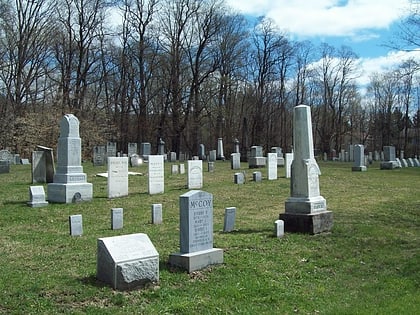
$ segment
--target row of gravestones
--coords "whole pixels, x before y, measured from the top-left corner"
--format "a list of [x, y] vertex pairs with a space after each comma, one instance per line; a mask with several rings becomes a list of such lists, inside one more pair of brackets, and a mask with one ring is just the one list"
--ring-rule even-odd
[[13, 154], [8, 150], [0, 150], [0, 174], [5, 173], [9, 173], [10, 171], [10, 165], [16, 165], [21, 164], [26, 165], [24, 164], [29, 164], [29, 160], [27, 159], [21, 159], [19, 154]]
[[[97, 278], [118, 290], [132, 289], [150, 282], [154, 283], [159, 281], [159, 254], [148, 236], [142, 233], [123, 235], [97, 239]], [[190, 273], [213, 265], [223, 263], [223, 249], [213, 247], [213, 194], [199, 190], [192, 190], [180, 196], [179, 203], [180, 209], [179, 216], [180, 232], [179, 236], [180, 244], [179, 251], [169, 255], [169, 263]], [[81, 215], [69, 215], [70, 235], [80, 237], [83, 233], [83, 221]], [[236, 207], [227, 207], [225, 211], [223, 232], [233, 232], [236, 216]], [[111, 229], [123, 229], [123, 208], [112, 208], [111, 213]], [[152, 223], [162, 224], [162, 204], [153, 204], [152, 209]], [[274, 224], [274, 234], [280, 239], [284, 234], [284, 221], [276, 220]]]

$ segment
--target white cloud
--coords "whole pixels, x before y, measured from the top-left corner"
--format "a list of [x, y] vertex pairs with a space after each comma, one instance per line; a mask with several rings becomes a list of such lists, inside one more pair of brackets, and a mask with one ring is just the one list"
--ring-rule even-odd
[[264, 15], [274, 20], [279, 27], [290, 32], [292, 34], [300, 37], [321, 36], [357, 36], [359, 32], [369, 29], [386, 29], [394, 22], [406, 14], [409, 3], [409, 0], [350, 0], [346, 1], [342, 0], [278, 0], [274, 1], [268, 0], [227, 0], [228, 5], [244, 14], [255, 15], [255, 16]]

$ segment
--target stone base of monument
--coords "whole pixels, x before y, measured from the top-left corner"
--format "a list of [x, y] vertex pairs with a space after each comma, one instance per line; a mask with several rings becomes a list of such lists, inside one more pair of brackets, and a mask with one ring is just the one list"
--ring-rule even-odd
[[330, 211], [322, 211], [320, 212], [307, 214], [293, 213], [284, 213], [280, 214], [280, 219], [284, 221], [284, 228], [286, 232], [293, 232], [302, 233], [317, 234], [331, 231], [333, 224], [333, 213]]
[[203, 269], [211, 265], [219, 264], [223, 264], [223, 250], [218, 248], [213, 248], [211, 249], [203, 250], [190, 253], [174, 253], [169, 256], [169, 262], [171, 265], [179, 267], [185, 270], [189, 273], [194, 271]]
[[248, 159], [249, 167], [250, 168], [256, 168], [265, 167], [266, 165], [266, 158], [264, 157], [251, 157]]
[[385, 162], [381, 162], [380, 165], [380, 169], [393, 169], [398, 168], [398, 163], [395, 161], [389, 161]]
[[58, 203], [71, 203], [83, 201], [91, 201], [93, 196], [93, 187], [91, 183], [50, 183], [47, 187], [47, 194], [49, 202]]
[[367, 167], [365, 166], [353, 166], [352, 169], [352, 171], [367, 171]]

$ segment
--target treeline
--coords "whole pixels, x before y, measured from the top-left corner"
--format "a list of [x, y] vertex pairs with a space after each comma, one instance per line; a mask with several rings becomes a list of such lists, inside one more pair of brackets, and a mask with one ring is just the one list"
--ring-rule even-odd
[[239, 139], [242, 149], [261, 144], [267, 151], [272, 146], [279, 146], [288, 152], [292, 145], [292, 108], [300, 103], [312, 106], [315, 146], [321, 152], [339, 151], [351, 143], [364, 143], [369, 151], [380, 150], [385, 145], [393, 145], [409, 154], [419, 154], [420, 133], [419, 66], [414, 60], [407, 60], [388, 72], [375, 75], [363, 95], [355, 80], [361, 75], [358, 56], [347, 46], [337, 48], [327, 44], [316, 46], [307, 41], [294, 41], [266, 17], [251, 22], [241, 15], [231, 11], [222, 0], [127, 0], [115, 1], [93, 0], [0, 0], [0, 146], [27, 157], [37, 144], [55, 147], [59, 133], [58, 124], [63, 114], [72, 112], [80, 119], [84, 156], [90, 158], [93, 146], [111, 141], [117, 142], [119, 150], [125, 151], [129, 142], [152, 142], [155, 152], [159, 138], [164, 139], [168, 151], [185, 152], [196, 156], [200, 142], [208, 149], [216, 148], [217, 138], [223, 137], [226, 152], [231, 152], [234, 139]]

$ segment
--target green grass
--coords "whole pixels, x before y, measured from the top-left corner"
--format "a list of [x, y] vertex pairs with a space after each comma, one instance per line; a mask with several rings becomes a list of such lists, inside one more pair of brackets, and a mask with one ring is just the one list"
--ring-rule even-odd
[[[129, 176], [129, 197], [107, 200], [106, 179], [93, 176], [99, 172], [107, 171], [105, 167], [94, 167], [88, 163], [84, 164], [84, 169], [94, 186], [94, 201], [77, 204], [52, 204], [43, 208], [30, 208], [26, 205], [31, 178], [30, 166], [21, 165], [12, 166], [10, 174], [0, 174], [0, 313], [11, 314], [285, 314], [420, 314], [420, 168], [408, 168], [393, 170], [379, 170], [379, 164], [371, 165], [367, 172], [351, 172], [351, 164], [335, 162], [319, 163], [321, 169], [320, 190], [334, 216], [334, 227], [331, 233], [319, 235], [287, 234], [281, 240], [273, 237], [274, 222], [284, 210], [284, 203], [289, 194], [289, 180], [284, 177], [284, 169], [279, 169], [279, 179], [275, 181], [252, 182], [252, 171], [242, 164], [248, 181], [243, 185], [234, 185], [230, 162], [217, 162], [215, 173], [204, 172], [204, 190], [214, 195], [214, 247], [224, 248], [224, 264], [189, 274], [167, 265], [169, 254], [179, 250], [178, 229], [179, 196], [186, 192], [186, 175], [171, 175], [169, 162], [165, 167], [165, 194], [151, 196], [147, 194], [147, 176]], [[96, 238], [131, 233], [147, 233], [160, 254], [160, 283], [143, 289], [119, 292], [96, 280]], [[82, 237], [69, 237], [68, 216], [72, 214], [83, 214], [84, 233]], [[222, 233], [224, 209], [230, 206], [237, 207], [235, 231], [231, 233]], [[124, 207], [124, 230], [115, 231], [110, 230], [110, 209], [114, 207]], [[163, 225], [152, 225], [150, 210], [152, 203], [163, 203]], [[130, 170], [147, 173], [146, 166]], [[261, 169], [265, 178], [267, 169]]]

